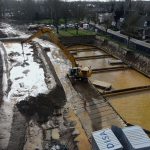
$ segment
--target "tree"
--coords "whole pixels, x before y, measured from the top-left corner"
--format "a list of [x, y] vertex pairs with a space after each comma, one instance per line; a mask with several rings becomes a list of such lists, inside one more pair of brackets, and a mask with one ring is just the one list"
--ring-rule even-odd
[[140, 17], [135, 11], [131, 16], [131, 14], [127, 16], [125, 20], [123, 22], [121, 26], [121, 27], [125, 32], [128, 38], [127, 43], [127, 47], [129, 47], [129, 45], [131, 37], [133, 37], [136, 24]]
[[65, 1], [66, 2], [62, 2], [62, 4], [61, 11], [62, 11], [61, 15], [64, 20], [65, 24], [65, 30], [67, 30], [67, 26], [66, 28], [67, 24], [70, 14], [70, 3]]
[[35, 16], [35, 12], [36, 4], [34, 0], [23, 0], [22, 6], [21, 10], [24, 17], [25, 18], [31, 20], [33, 20]]
[[56, 28], [57, 32], [58, 33], [59, 33], [58, 28], [59, 22], [61, 11], [61, 4], [60, 0], [51, 0], [52, 4], [51, 10], [52, 12], [52, 17], [54, 21], [55, 22], [53, 22]]
[[2, 18], [3, 14], [3, 0], [0, 0], [0, 18]]
[[102, 24], [105, 29], [106, 33], [106, 37], [107, 35], [107, 31], [111, 24], [111, 20], [109, 15], [108, 17], [108, 13], [106, 13], [104, 18], [104, 22]]
[[145, 15], [145, 6], [143, 2], [141, 1], [137, 1], [139, 2], [132, 2], [131, 7], [132, 7], [132, 11], [133, 10], [139, 14], [141, 15]]
[[82, 2], [72, 2], [71, 9], [72, 16], [74, 17], [76, 24], [75, 26], [76, 30], [76, 34], [78, 34], [79, 23], [81, 19], [82, 21], [85, 15], [86, 10], [85, 12], [85, 6], [80, 3]]

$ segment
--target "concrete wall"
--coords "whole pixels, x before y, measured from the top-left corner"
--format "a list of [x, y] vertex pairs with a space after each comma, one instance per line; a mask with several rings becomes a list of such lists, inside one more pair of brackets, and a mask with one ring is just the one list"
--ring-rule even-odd
[[62, 44], [65, 45], [80, 44], [93, 44], [95, 39], [95, 35], [88, 35], [86, 36], [79, 36], [65, 37], [61, 37], [59, 38]]
[[120, 59], [127, 64], [131, 66], [138, 71], [149, 77], [150, 77], [150, 59], [146, 57], [141, 54], [134, 52], [133, 52], [126, 48], [123, 48], [119, 47], [119, 45], [114, 42], [106, 40], [105, 41], [102, 37], [96, 36], [95, 45], [102, 49], [108, 53], [111, 54], [117, 58]]
[[[115, 40], [120, 42], [124, 44], [127, 44], [127, 39], [113, 34], [107, 32], [107, 34], [106, 31], [103, 30], [95, 27], [98, 31], [98, 33], [100, 33], [104, 35], [106, 35], [106, 34], [110, 37]], [[130, 40], [130, 44], [129, 42], [131, 48], [132, 48], [140, 52], [142, 52], [146, 54], [150, 54], [150, 48], [146, 47], [147, 46], [140, 45], [131, 41]]]

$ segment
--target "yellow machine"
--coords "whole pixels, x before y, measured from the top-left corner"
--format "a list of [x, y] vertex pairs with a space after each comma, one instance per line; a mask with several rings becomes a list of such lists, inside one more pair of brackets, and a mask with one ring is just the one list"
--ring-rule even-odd
[[48, 35], [55, 44], [60, 48], [67, 58], [71, 61], [72, 65], [72, 68], [69, 69], [69, 73], [68, 75], [70, 79], [79, 80], [86, 80], [88, 76], [89, 77], [90, 77], [92, 73], [92, 69], [89, 67], [84, 67], [83, 69], [80, 67], [78, 65], [75, 60], [73, 56], [66, 48], [66, 47], [61, 44], [59, 39], [53, 35], [55, 34], [52, 33], [52, 29], [47, 27], [44, 27], [40, 29], [34, 34], [28, 38], [21, 41], [22, 46], [24, 42], [25, 43], [26, 43], [36, 37], [40, 36], [42, 34], [47, 33]]

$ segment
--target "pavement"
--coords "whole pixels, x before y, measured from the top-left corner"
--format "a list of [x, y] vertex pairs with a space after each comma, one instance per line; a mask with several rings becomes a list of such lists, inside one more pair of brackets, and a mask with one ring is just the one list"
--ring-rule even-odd
[[[150, 43], [147, 43], [143, 40], [138, 40], [133, 38], [129, 40], [132, 41], [130, 42], [136, 43], [140, 45], [144, 46], [148, 48], [150, 48]], [[114, 31], [110, 29], [108, 29], [107, 32], [115, 35], [123, 38], [128, 39], [128, 37], [126, 35], [120, 34], [120, 31]], [[96, 24], [96, 25], [92, 23], [89, 24], [94, 25], [95, 25], [95, 27], [104, 31], [105, 31], [105, 28], [103, 26]]]

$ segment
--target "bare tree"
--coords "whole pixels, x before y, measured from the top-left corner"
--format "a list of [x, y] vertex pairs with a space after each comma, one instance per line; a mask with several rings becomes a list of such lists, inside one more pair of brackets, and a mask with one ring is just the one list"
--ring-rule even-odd
[[126, 17], [126, 18], [123, 22], [121, 26], [121, 27], [124, 31], [128, 38], [127, 43], [127, 47], [129, 47], [129, 45], [131, 37], [133, 37], [135, 28], [137, 22], [140, 17], [135, 11], [131, 16], [131, 14]]
[[51, 0], [52, 4], [51, 10], [52, 8], [51, 12], [52, 10], [52, 17], [54, 21], [55, 22], [53, 22], [56, 28], [57, 32], [58, 33], [59, 33], [58, 28], [59, 22], [61, 11], [61, 1], [59, 0]]
[[24, 18], [32, 20], [34, 19], [36, 4], [35, 6], [35, 1], [33, 0], [23, 0], [22, 7], [22, 11]]
[[2, 18], [3, 10], [3, 2], [4, 1], [0, 0], [0, 18]]
[[65, 30], [67, 30], [67, 24], [70, 14], [70, 3], [66, 1], [64, 2], [62, 2], [61, 13], [62, 11], [61, 15], [64, 20], [65, 24]]
[[107, 37], [107, 31], [111, 24], [111, 20], [109, 15], [108, 17], [108, 13], [106, 13], [104, 19], [104, 23], [103, 21], [102, 26], [105, 28], [106, 34]]
[[76, 34], [78, 34], [79, 23], [82, 19], [83, 21], [83, 19], [85, 15], [85, 6], [80, 3], [82, 2], [72, 2], [71, 7], [71, 12], [73, 17], [74, 17], [76, 24], [75, 29], [76, 27]]

